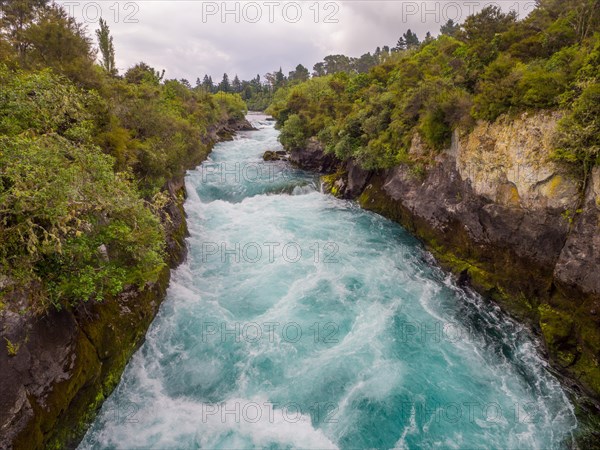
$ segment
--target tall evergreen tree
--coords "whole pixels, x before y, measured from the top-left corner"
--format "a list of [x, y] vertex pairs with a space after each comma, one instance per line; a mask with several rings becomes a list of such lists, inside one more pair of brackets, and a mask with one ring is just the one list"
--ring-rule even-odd
[[209, 75], [205, 75], [202, 82], [202, 88], [205, 92], [210, 93], [214, 91], [214, 84], [211, 77]]
[[455, 23], [452, 19], [448, 19], [448, 20], [445, 24], [441, 26], [440, 30], [441, 34], [449, 36], [455, 36], [458, 32], [460, 29], [460, 25]]
[[284, 76], [281, 66], [279, 70], [275, 74], [275, 83], [274, 85], [276, 89], [283, 86], [285, 83], [286, 79], [285, 74]]
[[100, 28], [96, 32], [99, 47], [102, 59], [101, 65], [109, 75], [117, 75], [117, 70], [115, 66], [115, 51], [113, 43], [113, 38], [110, 34], [110, 31], [106, 21], [100, 18], [99, 23]]
[[242, 88], [242, 85], [240, 80], [237, 74], [236, 74], [232, 82], [232, 88], [233, 92], [237, 93], [241, 92]]
[[260, 75], [258, 73], [256, 77], [257, 78], [252, 79], [250, 83], [255, 89], [259, 90], [262, 88], [261, 79]]
[[397, 44], [396, 45], [393, 49], [395, 51], [399, 51], [406, 50], [407, 46], [405, 38], [402, 35], [398, 40]]
[[406, 48], [409, 49], [417, 47], [420, 43], [420, 42], [416, 34], [414, 33], [409, 29], [403, 35], [403, 37], [406, 43]]
[[221, 82], [218, 87], [218, 90], [224, 92], [231, 92], [231, 85], [229, 81], [229, 77], [228, 77], [227, 73], [224, 73], [223, 78]]

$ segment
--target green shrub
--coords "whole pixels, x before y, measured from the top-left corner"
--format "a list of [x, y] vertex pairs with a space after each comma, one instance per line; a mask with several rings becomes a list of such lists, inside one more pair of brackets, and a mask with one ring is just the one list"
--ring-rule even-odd
[[236, 94], [220, 92], [214, 95], [217, 104], [221, 109], [223, 117], [230, 118], [236, 120], [243, 119], [247, 111], [247, 106], [239, 94]]
[[582, 93], [572, 105], [572, 111], [559, 122], [558, 137], [555, 154], [560, 159], [579, 164], [586, 176], [594, 165], [600, 163], [600, 82], [591, 82], [584, 86]]
[[152, 214], [129, 181], [113, 172], [113, 159], [94, 147], [73, 143], [55, 134], [32, 138], [24, 137], [0, 138], [0, 262], [3, 272], [13, 275], [24, 285], [36, 280], [41, 283], [49, 298], [57, 306], [79, 301], [100, 300], [120, 292], [125, 285], [142, 285], [156, 280], [163, 265], [163, 236], [159, 220]]
[[288, 118], [281, 128], [280, 140], [286, 148], [295, 149], [301, 148], [305, 146], [307, 138], [306, 127], [304, 122], [299, 115], [294, 114], [288, 117]]
[[17, 135], [26, 132], [31, 132], [36, 134], [57, 133], [78, 142], [88, 141], [94, 130], [94, 117], [92, 110], [99, 107], [102, 101], [94, 92], [83, 92], [63, 77], [55, 75], [49, 70], [31, 73], [23, 72], [12, 73], [5, 67], [0, 67], [0, 81], [3, 86], [0, 96], [0, 134], [11, 135]]
[[476, 90], [477, 93], [474, 98], [473, 115], [476, 119], [482, 119], [490, 121], [494, 120], [499, 116], [509, 111], [513, 105], [514, 94], [520, 79], [521, 71], [515, 70], [519, 65], [519, 63], [506, 55], [502, 55], [490, 64], [482, 75]]
[[444, 114], [440, 108], [428, 111], [420, 118], [419, 130], [426, 143], [436, 150], [440, 150], [447, 146], [449, 143], [452, 131], [450, 125], [446, 122]]

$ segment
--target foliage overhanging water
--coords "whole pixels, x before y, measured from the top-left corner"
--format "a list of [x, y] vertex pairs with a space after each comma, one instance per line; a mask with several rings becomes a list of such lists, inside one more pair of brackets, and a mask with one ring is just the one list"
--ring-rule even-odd
[[560, 448], [568, 444], [577, 424], [572, 407], [557, 380], [549, 374], [527, 330], [472, 293], [458, 287], [433, 262], [417, 241], [395, 223], [318, 191], [318, 178], [280, 162], [262, 163], [262, 152], [280, 149], [272, 123], [257, 115], [250, 117], [259, 131], [241, 133], [234, 141], [217, 144], [209, 160], [187, 175], [188, 199], [185, 204], [191, 234], [189, 260], [175, 271], [167, 297], [147, 335], [147, 340], [128, 365], [119, 386], [109, 398], [79, 448], [439, 448]]

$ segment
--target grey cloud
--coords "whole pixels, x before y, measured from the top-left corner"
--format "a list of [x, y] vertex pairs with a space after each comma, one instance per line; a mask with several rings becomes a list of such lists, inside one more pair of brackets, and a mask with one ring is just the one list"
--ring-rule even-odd
[[[116, 2], [120, 9], [119, 20], [115, 20], [113, 2], [98, 2], [113, 34], [117, 53], [117, 66], [122, 70], [142, 60], [157, 68], [165, 68], [169, 78], [186, 78], [192, 81], [208, 72], [216, 82], [225, 71], [232, 76], [237, 73], [242, 78], [247, 79], [282, 67], [286, 74], [300, 62], [309, 68], [328, 54], [342, 53], [351, 56], [358, 56], [379, 46], [395, 44], [399, 36], [409, 28], [423, 38], [427, 30], [435, 35], [446, 17], [441, 14], [436, 17], [430, 14], [423, 21], [420, 12], [424, 8], [431, 12], [436, 4], [440, 12], [451, 3], [458, 3], [466, 10], [465, 2], [474, 7], [474, 2], [422, 1], [418, 2], [357, 0], [329, 2], [339, 7], [335, 17], [338, 23], [324, 23], [325, 13], [334, 11], [331, 7], [325, 12], [327, 1], [319, 1], [319, 19], [315, 24], [314, 1], [300, 2], [302, 17], [297, 23], [286, 22], [282, 7], [293, 2], [282, 0], [275, 9], [274, 23], [268, 21], [268, 4], [263, 1], [253, 2], [261, 8], [262, 18], [258, 23], [248, 23], [241, 14], [239, 24], [230, 13], [224, 22], [218, 14], [203, 18], [203, 7], [221, 7], [222, 2], [137, 0], [139, 9], [133, 17], [138, 23], [125, 23], [125, 6], [126, 2]], [[240, 11], [251, 12], [246, 1], [241, 2], [227, 1], [228, 9], [237, 3]], [[82, 1], [75, 10], [77, 19], [84, 21], [82, 10], [84, 5], [94, 2]], [[97, 23], [89, 23], [90, 34], [97, 27]], [[509, 3], [523, 5], [528, 2], [515, 1]], [[401, 14], [413, 11], [416, 6], [417, 14]], [[479, 2], [479, 10], [483, 5], [491, 2]]]

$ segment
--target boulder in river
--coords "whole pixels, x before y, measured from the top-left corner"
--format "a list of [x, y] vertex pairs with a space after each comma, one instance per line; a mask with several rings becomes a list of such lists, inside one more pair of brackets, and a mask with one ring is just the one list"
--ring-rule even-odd
[[290, 161], [301, 168], [322, 173], [332, 173], [336, 171], [341, 162], [334, 154], [325, 154], [323, 144], [316, 138], [314, 137], [309, 139], [305, 147], [293, 149], [290, 152]]
[[266, 161], [272, 161], [287, 160], [288, 158], [287, 152], [283, 151], [277, 151], [267, 150], [263, 155], [263, 160]]

